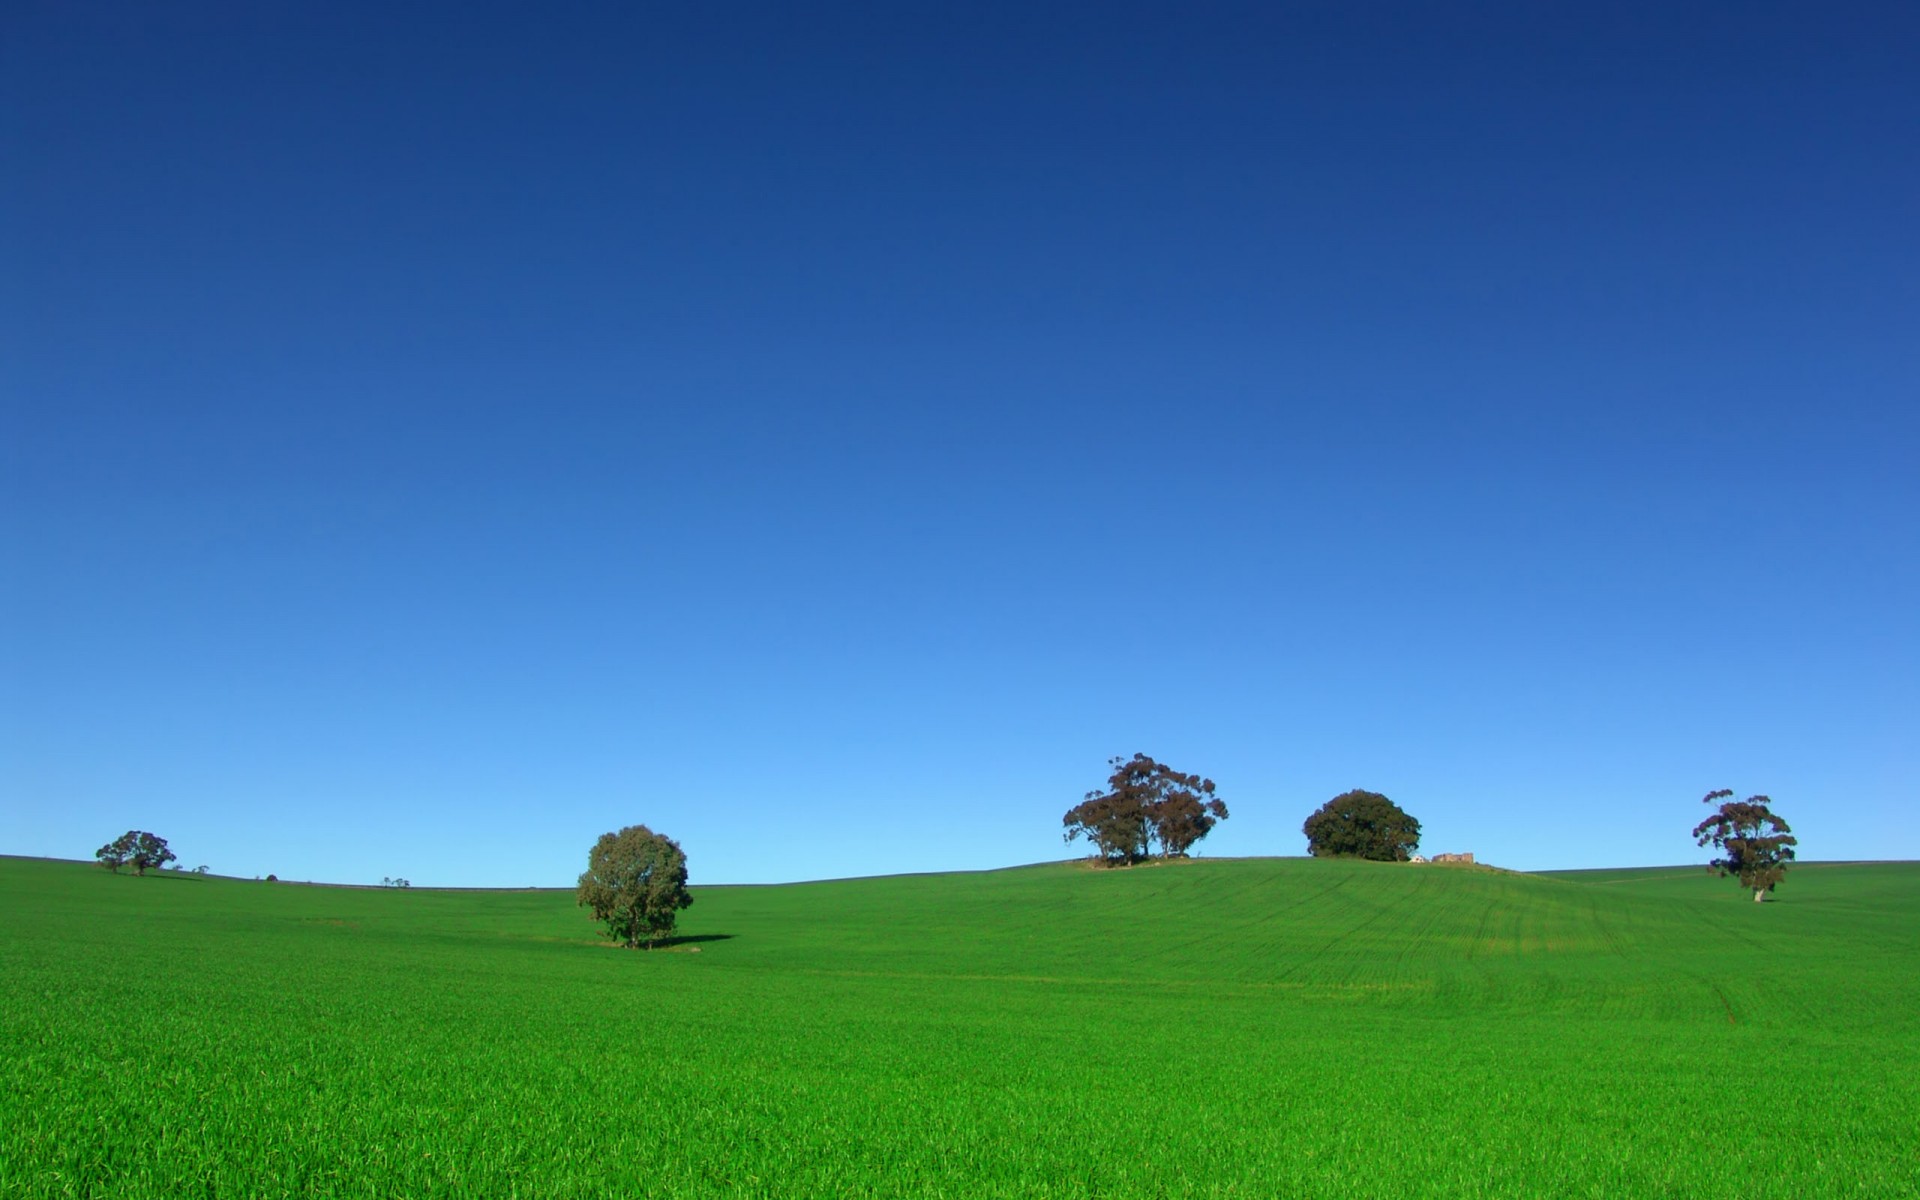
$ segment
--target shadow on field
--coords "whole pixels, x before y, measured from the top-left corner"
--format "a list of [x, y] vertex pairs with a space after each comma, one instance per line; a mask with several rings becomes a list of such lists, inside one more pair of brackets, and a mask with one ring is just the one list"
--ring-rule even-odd
[[672, 936], [660, 940], [653, 945], [657, 949], [670, 949], [675, 947], [728, 940], [733, 939], [736, 935], [720, 933]]

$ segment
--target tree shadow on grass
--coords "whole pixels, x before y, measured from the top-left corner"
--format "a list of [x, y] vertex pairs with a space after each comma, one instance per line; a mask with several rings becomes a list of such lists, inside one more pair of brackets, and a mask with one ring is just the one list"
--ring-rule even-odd
[[681, 946], [729, 940], [737, 935], [718, 933], [692, 935], [680, 935], [663, 938], [652, 944], [655, 949], [668, 949]]

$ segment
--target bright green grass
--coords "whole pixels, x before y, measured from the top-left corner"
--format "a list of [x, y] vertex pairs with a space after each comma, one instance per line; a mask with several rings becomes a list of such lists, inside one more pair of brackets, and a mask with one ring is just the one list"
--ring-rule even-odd
[[699, 889], [681, 932], [711, 938], [653, 954], [609, 950], [564, 892], [391, 892], [111, 874], [84, 866], [0, 859], [0, 1195], [183, 1196], [1454, 1196], [1733, 1197], [1920, 1195], [1920, 864], [1799, 866], [1767, 906], [1697, 870], [1523, 876], [1467, 869], [1288, 860], [1219, 861], [1105, 873], [1067, 866], [775, 887]]

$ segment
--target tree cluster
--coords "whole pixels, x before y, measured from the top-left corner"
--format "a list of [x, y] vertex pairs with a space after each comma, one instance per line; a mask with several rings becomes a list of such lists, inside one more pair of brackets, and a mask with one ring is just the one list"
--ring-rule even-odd
[[408, 889], [411, 885], [408, 879], [397, 877], [383, 877], [382, 886], [388, 888]]
[[1153, 856], [1156, 849], [1164, 857], [1183, 857], [1229, 813], [1212, 780], [1180, 772], [1138, 752], [1131, 759], [1113, 758], [1108, 763], [1113, 768], [1104, 791], [1093, 791], [1062, 817], [1067, 842], [1085, 836], [1108, 865], [1138, 862]]
[[1713, 846], [1722, 853], [1710, 862], [1707, 869], [1723, 877], [1737, 877], [1742, 886], [1752, 890], [1754, 900], [1759, 903], [1783, 879], [1789, 865], [1795, 858], [1797, 841], [1786, 822], [1770, 811], [1771, 799], [1765, 795], [1754, 795], [1743, 801], [1732, 801], [1734, 793], [1728, 788], [1707, 793], [1702, 803], [1722, 802], [1713, 814], [1692, 830], [1698, 846]]
[[98, 849], [95, 856], [103, 866], [116, 873], [124, 866], [131, 865], [137, 875], [143, 875], [149, 869], [159, 869], [178, 858], [168, 847], [166, 840], [149, 832], [129, 830], [118, 838]]
[[1382, 794], [1356, 789], [1338, 795], [1308, 817], [1303, 826], [1310, 855], [1318, 857], [1348, 856], [1377, 861], [1408, 861], [1419, 845], [1420, 823]]
[[595, 919], [603, 923], [614, 940], [625, 947], [652, 946], [672, 933], [678, 911], [692, 905], [693, 898], [687, 889], [687, 857], [676, 842], [639, 824], [602, 835], [590, 851], [588, 868], [578, 880], [577, 905], [590, 908]]

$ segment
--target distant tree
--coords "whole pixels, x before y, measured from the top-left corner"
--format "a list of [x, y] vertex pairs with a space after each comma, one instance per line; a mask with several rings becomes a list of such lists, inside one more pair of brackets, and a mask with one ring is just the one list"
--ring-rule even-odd
[[103, 866], [117, 872], [122, 865], [133, 865], [136, 875], [143, 875], [149, 869], [164, 868], [168, 863], [176, 861], [177, 856], [168, 848], [166, 840], [148, 832], [130, 830], [95, 852]]
[[193, 868], [192, 873], [201, 876], [205, 876], [209, 874], [210, 870], [208, 866], [203, 864]]
[[1786, 822], [1770, 811], [1771, 799], [1764, 795], [1754, 795], [1743, 801], [1734, 801], [1732, 790], [1723, 789], [1707, 793], [1702, 803], [1722, 801], [1715, 813], [1692, 830], [1698, 845], [1715, 847], [1722, 853], [1709, 863], [1709, 870], [1721, 876], [1737, 876], [1742, 886], [1752, 890], [1754, 902], [1760, 902], [1782, 880], [1795, 855], [1796, 840]]
[[590, 851], [588, 870], [578, 880], [577, 905], [590, 908], [595, 919], [603, 923], [614, 940], [627, 947], [652, 946], [673, 931], [678, 911], [691, 905], [693, 898], [687, 890], [687, 859], [679, 844], [641, 824], [602, 835]]
[[1335, 797], [1309, 816], [1302, 827], [1308, 841], [1309, 854], [1318, 857], [1349, 856], [1378, 861], [1407, 861], [1419, 845], [1420, 823], [1380, 793], [1355, 789]]
[[1137, 752], [1131, 759], [1111, 758], [1107, 790], [1088, 792], [1082, 801], [1063, 816], [1066, 841], [1085, 836], [1108, 865], [1141, 861], [1151, 855], [1156, 843], [1165, 857], [1186, 857], [1194, 844], [1230, 815], [1212, 780], [1181, 772]]

